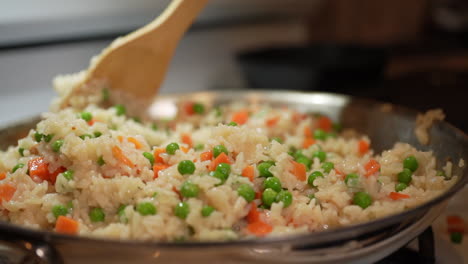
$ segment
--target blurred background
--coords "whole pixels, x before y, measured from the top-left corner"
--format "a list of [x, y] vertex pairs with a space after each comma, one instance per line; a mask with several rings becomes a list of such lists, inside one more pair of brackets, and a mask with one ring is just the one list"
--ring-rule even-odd
[[[351, 0], [212, 0], [180, 44], [161, 92], [165, 93], [219, 89], [279, 89], [334, 92], [367, 97], [408, 106], [422, 111], [440, 106], [447, 114], [448, 120], [464, 130], [468, 130], [466, 99], [468, 88], [468, 1], [462, 0]], [[164, 9], [169, 1], [159, 0], [61, 0], [17, 0], [0, 2], [0, 122], [1, 126], [46, 111], [54, 93], [50, 82], [55, 75], [75, 72], [86, 68], [90, 58], [106, 46], [116, 37], [132, 31], [150, 21]]]

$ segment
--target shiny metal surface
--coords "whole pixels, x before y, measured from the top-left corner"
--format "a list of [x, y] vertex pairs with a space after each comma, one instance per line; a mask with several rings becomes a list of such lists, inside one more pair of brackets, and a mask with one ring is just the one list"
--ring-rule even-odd
[[[444, 206], [444, 202], [468, 183], [468, 170], [464, 167], [453, 166], [454, 174], [461, 176], [457, 183], [442, 195], [420, 206], [399, 214], [352, 226], [321, 232], [300, 235], [249, 240], [221, 242], [205, 242], [169, 243], [129, 241], [114, 241], [80, 237], [67, 236], [49, 232], [31, 230], [5, 223], [0, 221], [1, 239], [11, 242], [25, 240], [40, 244], [47, 244], [56, 254], [57, 259], [63, 258], [66, 263], [101, 263], [105, 262], [120, 263], [145, 263], [157, 261], [159, 263], [179, 263], [183, 261], [198, 262], [220, 262], [235, 263], [239, 262], [272, 263], [290, 262], [295, 263], [308, 263], [323, 262], [333, 263], [372, 262], [384, 257], [405, 244], [429, 226]], [[400, 141], [409, 143], [422, 150], [432, 150], [439, 161], [453, 160], [456, 165], [460, 159], [468, 160], [468, 137], [456, 128], [445, 122], [437, 122], [430, 130], [431, 140], [428, 146], [420, 145], [413, 132], [415, 122], [416, 112], [405, 108], [387, 105], [373, 101], [333, 94], [266, 91], [253, 92], [235, 91], [207, 92], [161, 96], [154, 103], [162, 101], [169, 105], [179, 100], [197, 100], [209, 105], [216, 105], [240, 99], [249, 103], [266, 102], [276, 105], [285, 105], [303, 112], [321, 112], [342, 123], [344, 127], [355, 128], [358, 132], [365, 133], [371, 138], [373, 147], [376, 152], [392, 147], [395, 142]], [[16, 143], [15, 137], [23, 136], [38, 120], [0, 129], [0, 149]]]

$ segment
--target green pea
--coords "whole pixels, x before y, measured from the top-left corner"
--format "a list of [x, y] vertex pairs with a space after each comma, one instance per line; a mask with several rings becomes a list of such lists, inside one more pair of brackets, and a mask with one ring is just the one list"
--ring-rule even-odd
[[186, 219], [190, 211], [189, 204], [185, 202], [181, 202], [177, 204], [174, 210], [174, 214], [178, 217], [182, 219]]
[[296, 160], [302, 157], [303, 157], [307, 158], [308, 157], [304, 155], [301, 151], [302, 150], [296, 150], [298, 151], [294, 151], [291, 156]]
[[152, 125], [151, 123], [151, 128], [153, 131], [157, 131], [158, 129], [158, 128], [157, 124], [153, 123]]
[[402, 172], [398, 173], [397, 177], [399, 182], [404, 183], [408, 185], [411, 182], [412, 178], [412, 171], [406, 168], [404, 168]]
[[128, 219], [125, 214], [125, 208], [128, 206], [126, 205], [121, 205], [117, 210], [117, 214], [120, 222], [124, 223], [128, 223]]
[[91, 121], [93, 117], [91, 113], [89, 112], [82, 112], [80, 115], [81, 119], [85, 120], [87, 122]]
[[44, 135], [43, 137], [44, 141], [48, 143], [49, 142], [51, 141], [54, 136], [54, 134], [50, 134], [48, 135]]
[[44, 135], [36, 131], [34, 135], [34, 138], [36, 142], [39, 142], [43, 139]]
[[166, 146], [166, 153], [171, 154], [169, 155], [174, 155], [176, 151], [176, 150], [180, 149], [179, 145], [176, 143], [171, 143]]
[[84, 134], [80, 136], [79, 137], [83, 140], [85, 140], [87, 138], [93, 138], [93, 136], [89, 134]]
[[324, 162], [326, 159], [326, 153], [324, 151], [318, 150], [319, 151], [315, 151], [312, 155], [312, 158], [317, 158], [321, 161], [319, 162]]
[[21, 147], [18, 149], [18, 153], [19, 151], [20, 156], [24, 157], [24, 151], [25, 149]]
[[255, 198], [255, 192], [253, 188], [248, 184], [242, 184], [237, 188], [237, 192], [239, 196], [243, 197], [247, 202], [250, 202], [254, 200]]
[[123, 204], [122, 205], [121, 204], [117, 210], [117, 215], [120, 217], [124, 216], [125, 211], [124, 213], [126, 207], [128, 206]]
[[97, 161], [97, 163], [100, 167], [101, 166], [105, 164], [104, 158], [103, 160], [103, 156], [100, 156]]
[[189, 181], [187, 181], [183, 183], [180, 189], [180, 192], [183, 197], [188, 197], [186, 198], [193, 197], [197, 197], [199, 192], [199, 186]]
[[93, 222], [103, 222], [105, 219], [105, 215], [104, 211], [100, 208], [93, 208], [89, 213], [89, 217], [92, 223]]
[[110, 93], [108, 89], [107, 88], [103, 88], [105, 89], [102, 89], [102, 100], [104, 101], [108, 101], [110, 98]]
[[281, 191], [280, 191], [276, 197], [276, 202], [283, 202], [283, 207], [286, 208], [290, 206], [292, 202], [293, 198], [292, 199], [292, 195], [289, 191], [283, 190]]
[[324, 174], [319, 171], [315, 171], [311, 173], [308, 177], [307, 181], [309, 185], [313, 187], [317, 187], [314, 183], [315, 179], [317, 179], [319, 177], [325, 177], [322, 175]]
[[227, 178], [231, 172], [231, 165], [226, 163], [219, 163], [215, 169], [215, 171], [220, 173], [224, 175]]
[[332, 126], [333, 130], [337, 132], [341, 132], [342, 128], [342, 125], [339, 123], [333, 123]]
[[228, 152], [227, 148], [223, 145], [218, 145], [213, 148], [213, 155], [216, 159], [217, 155], [218, 157], [223, 151], [227, 156]]
[[231, 126], [238, 126], [238, 124], [236, 122], [232, 121], [226, 125]]
[[327, 134], [324, 130], [318, 129], [317, 128], [314, 132], [314, 138], [318, 140], [325, 140], [327, 138]]
[[347, 174], [345, 177], [344, 183], [345, 182], [347, 185], [348, 183], [348, 181], [353, 180], [359, 179], [359, 175], [355, 173], [349, 173], [351, 174]]
[[193, 174], [195, 170], [195, 165], [192, 161], [188, 160], [182, 160], [178, 165], [178, 170], [180, 174], [184, 175], [189, 174]]
[[457, 244], [461, 244], [463, 240], [463, 233], [459, 232], [452, 232], [450, 235], [451, 242]]
[[195, 113], [199, 114], [203, 114], [205, 112], [205, 108], [203, 104], [199, 103], [194, 103], [193, 105], [193, 109]]
[[398, 192], [402, 191], [408, 187], [407, 184], [399, 182], [399, 184], [398, 182], [395, 186], [395, 191]]
[[97, 138], [101, 136], [102, 136], [102, 132], [98, 131], [97, 131], [93, 133], [94, 137]]
[[62, 174], [65, 179], [69, 180], [73, 180], [74, 176], [72, 175], [74, 175], [74, 171], [70, 170], [68, 170], [62, 173]]
[[143, 155], [150, 163], [152, 167], [154, 164], [155, 159], [153, 154], [149, 152], [143, 152], [142, 156]]
[[196, 151], [200, 151], [204, 149], [205, 145], [204, 147], [204, 144], [198, 143], [200, 144], [196, 144], [194, 147], [194, 148]]
[[207, 217], [211, 215], [215, 210], [213, 207], [206, 205], [208, 206], [203, 206], [201, 210], [201, 213], [203, 217]]
[[217, 117], [221, 117], [222, 116], [222, 112], [220, 108], [221, 107], [217, 107], [214, 109], [215, 113], [216, 118]]
[[60, 149], [64, 143], [64, 141], [62, 140], [56, 140], [58, 141], [54, 141], [51, 146], [53, 151], [55, 152], [59, 152], [60, 150]]
[[52, 212], [55, 218], [58, 218], [60, 216], [64, 216], [68, 214], [68, 208], [62, 205], [56, 205], [52, 207]]
[[265, 189], [271, 189], [277, 192], [281, 191], [282, 189], [282, 185], [279, 179], [280, 178], [274, 177], [268, 177], [263, 183], [264, 190]]
[[116, 105], [114, 107], [116, 111], [116, 115], [119, 116], [125, 115], [126, 113], [126, 109], [124, 105], [120, 104]]
[[262, 203], [268, 207], [270, 207], [273, 202], [275, 202], [276, 198], [278, 194], [276, 191], [270, 188], [267, 189], [266, 188], [262, 194]]
[[445, 171], [441, 170], [439, 170], [436, 172], [436, 176], [440, 176], [445, 178], [446, 180], [449, 179], [446, 174]]
[[212, 176], [221, 180], [221, 184], [225, 182], [229, 176], [230, 172], [231, 172], [231, 168], [230, 164], [224, 163], [219, 163], [214, 172], [212, 172]]
[[364, 192], [356, 192], [353, 198], [353, 204], [357, 205], [364, 209], [368, 207], [372, 204], [372, 199], [370, 195], [368, 193]]
[[321, 168], [325, 171], [323, 172], [330, 173], [331, 170], [334, 169], [334, 163], [330, 162], [324, 162], [321, 167], [323, 167]]
[[272, 141], [276, 141], [281, 144], [283, 143], [283, 140], [279, 137], [274, 137], [270, 140]]
[[312, 164], [312, 160], [311, 160], [305, 156], [299, 156], [296, 160], [296, 162], [304, 164], [309, 170]]
[[404, 159], [403, 163], [403, 167], [410, 170], [410, 171], [415, 172], [419, 166], [418, 163], [417, 159], [413, 156], [410, 156], [405, 159]]
[[12, 173], [16, 172], [19, 168], [22, 168], [26, 165], [22, 163], [19, 163], [15, 165], [12, 169]]
[[137, 205], [136, 210], [143, 216], [151, 215], [155, 215], [157, 212], [157, 210], [153, 203], [149, 202], [142, 202]]
[[260, 177], [272, 177], [274, 176], [270, 171], [269, 169], [275, 164], [271, 162], [261, 162], [257, 167], [257, 169], [259, 172]]
[[218, 179], [221, 181], [218, 185], [221, 185], [222, 184], [227, 180], [228, 176], [229, 175], [226, 175], [218, 171], [211, 171], [209, 175]]

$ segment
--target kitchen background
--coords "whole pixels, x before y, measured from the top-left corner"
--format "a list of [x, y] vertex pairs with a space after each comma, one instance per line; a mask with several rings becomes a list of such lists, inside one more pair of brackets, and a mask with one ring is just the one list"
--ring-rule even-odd
[[[222, 89], [262, 88], [337, 92], [371, 98], [404, 105], [423, 111], [438, 107], [443, 108], [449, 121], [466, 132], [468, 128], [466, 100], [468, 93], [468, 1], [461, 0], [245, 0], [212, 0], [178, 47], [166, 80], [162, 86], [161, 93]], [[115, 38], [149, 22], [163, 10], [169, 1], [164, 0], [67, 0], [17, 0], [0, 2], [0, 128], [46, 111], [50, 101], [55, 95], [51, 85], [52, 78], [56, 75], [76, 72], [86, 68], [91, 57], [97, 54]], [[466, 241], [457, 248], [448, 247], [452, 252], [466, 252], [468, 248]], [[447, 255], [437, 259], [443, 263], [456, 263]]]

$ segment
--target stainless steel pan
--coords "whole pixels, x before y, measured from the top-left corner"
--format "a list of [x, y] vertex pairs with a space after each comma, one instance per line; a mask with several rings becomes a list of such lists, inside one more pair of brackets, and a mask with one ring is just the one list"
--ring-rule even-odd
[[[193, 263], [235, 263], [239, 262], [272, 263], [338, 263], [342, 262], [355, 263], [373, 262], [386, 256], [405, 244], [426, 229], [443, 209], [448, 199], [468, 183], [468, 170], [464, 167], [453, 166], [453, 173], [461, 177], [455, 185], [442, 195], [420, 206], [402, 213], [357, 225], [321, 232], [291, 236], [214, 243], [210, 242], [197, 242], [179, 243], [124, 241], [106, 240], [62, 235], [51, 232], [32, 230], [0, 221], [0, 239], [4, 241], [0, 249], [0, 256], [7, 256], [12, 260], [27, 263], [149, 263], [180, 263], [187, 260]], [[458, 164], [459, 159], [468, 160], [468, 136], [446, 122], [437, 122], [430, 130], [431, 140], [428, 146], [420, 145], [413, 132], [415, 123], [416, 112], [405, 108], [342, 95], [319, 93], [282, 92], [265, 90], [256, 92], [234, 91], [206, 92], [160, 96], [154, 103], [171, 104], [181, 99], [202, 101], [209, 105], [215, 105], [237, 100], [252, 102], [266, 102], [276, 105], [286, 105], [304, 112], [321, 112], [342, 123], [344, 127], [350, 127], [371, 137], [373, 149], [377, 152], [390, 148], [398, 141], [410, 143], [420, 150], [432, 150], [440, 164], [448, 159]], [[15, 144], [18, 137], [25, 135], [37, 122], [38, 118], [0, 129], [0, 149]]]

